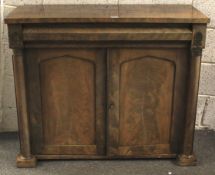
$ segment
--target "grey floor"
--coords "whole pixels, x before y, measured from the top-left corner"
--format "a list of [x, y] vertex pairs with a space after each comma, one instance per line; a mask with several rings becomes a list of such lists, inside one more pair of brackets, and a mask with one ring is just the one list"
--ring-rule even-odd
[[104, 160], [100, 161], [84, 160], [74, 161], [40, 161], [37, 166], [37, 168], [29, 169], [20, 169], [16, 168], [15, 163], [15, 157], [19, 150], [18, 138], [17, 133], [0, 133], [0, 175], [66, 175], [215, 175], [215, 131], [204, 131], [197, 131], [195, 139], [195, 151], [198, 157], [198, 165], [194, 167], [180, 167], [175, 165], [172, 161], [168, 160], [121, 160], [108, 161]]

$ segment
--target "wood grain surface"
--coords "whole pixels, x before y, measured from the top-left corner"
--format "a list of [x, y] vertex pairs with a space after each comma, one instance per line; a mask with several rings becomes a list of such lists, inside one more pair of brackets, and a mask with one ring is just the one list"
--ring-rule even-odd
[[6, 17], [5, 22], [8, 23], [70, 23], [93, 22], [125, 22], [132, 23], [136, 22], [145, 23], [205, 23], [209, 22], [209, 19], [199, 11], [191, 5], [25, 5], [17, 8], [11, 13]]
[[205, 47], [206, 29], [209, 19], [194, 7], [187, 5], [43, 5], [27, 5], [17, 7], [4, 21], [8, 23], [9, 39], [9, 45], [14, 51], [13, 59], [17, 106], [20, 141], [20, 153], [17, 157], [17, 167], [36, 167], [36, 159], [96, 159], [139, 158], [178, 158], [178, 164], [183, 166], [196, 165], [196, 158], [193, 151], [193, 144], [202, 49]]
[[187, 73], [181, 70], [189, 68], [188, 67], [187, 55], [185, 50], [153, 49], [111, 49], [109, 56], [110, 66], [110, 81], [109, 102], [111, 106], [109, 118], [110, 122], [109, 129], [109, 154], [112, 155], [134, 155], [132, 156], [151, 154], [164, 154], [177, 153], [180, 149], [178, 144], [181, 140], [180, 132], [177, 128], [183, 128], [183, 119], [178, 117], [186, 115], [183, 106], [185, 99], [186, 86], [182, 86], [181, 82], [186, 82]]
[[102, 51], [77, 49], [76, 50], [66, 49], [62, 49], [50, 50], [46, 49], [44, 50], [28, 50], [27, 55], [28, 75], [29, 87], [30, 117], [31, 125], [34, 131], [32, 133], [33, 151], [37, 153], [41, 151], [47, 154], [60, 153], [64, 152], [66, 154], [97, 154], [97, 144], [99, 145], [98, 152], [103, 154], [104, 150], [104, 110], [105, 106], [104, 99], [104, 80], [105, 73], [103, 70], [105, 59]]

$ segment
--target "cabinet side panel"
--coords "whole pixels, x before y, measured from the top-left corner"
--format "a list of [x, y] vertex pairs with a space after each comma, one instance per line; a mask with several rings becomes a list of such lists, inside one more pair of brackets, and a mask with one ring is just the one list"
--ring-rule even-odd
[[45, 145], [95, 145], [95, 70], [93, 62], [87, 60], [66, 56], [57, 58], [49, 59], [42, 62], [40, 64], [42, 107], [43, 122], [44, 142]]
[[165, 144], [169, 144], [170, 140], [170, 130], [172, 114], [172, 105], [174, 82], [174, 74], [175, 70], [174, 63], [160, 58], [146, 56], [141, 58], [133, 59], [129, 61], [123, 62], [120, 67], [120, 127], [120, 146], [141, 146], [148, 145]]

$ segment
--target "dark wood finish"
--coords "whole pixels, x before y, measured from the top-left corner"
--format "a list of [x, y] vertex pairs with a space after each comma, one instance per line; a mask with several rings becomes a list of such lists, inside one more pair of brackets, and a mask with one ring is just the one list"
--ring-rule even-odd
[[195, 155], [193, 153], [188, 155], [183, 154], [179, 155], [177, 159], [177, 161], [178, 165], [183, 166], [195, 166], [197, 164], [197, 160]]
[[32, 150], [34, 154], [42, 153], [47, 154], [76, 154], [80, 155], [89, 154], [89, 155], [104, 154], [104, 142], [105, 96], [105, 53], [103, 50], [89, 49], [58, 49], [54, 50], [48, 49], [42, 49], [32, 50], [30, 49], [26, 51], [27, 79], [29, 85], [28, 89], [29, 95], [30, 124], [34, 131], [32, 134]]
[[37, 160], [36, 157], [32, 156], [31, 158], [27, 158], [22, 155], [23, 154], [18, 154], [16, 158], [16, 164], [18, 168], [32, 168], [36, 167]]
[[186, 49], [146, 49], [140, 48], [138, 49], [112, 49], [110, 56], [111, 77], [110, 86], [110, 109], [116, 115], [109, 115], [111, 116], [109, 127], [115, 131], [114, 136], [110, 135], [110, 149], [114, 148], [114, 144], [118, 147], [116, 149], [118, 155], [125, 154], [129, 155], [162, 154], [169, 153], [174, 150], [176, 153], [178, 150], [179, 137], [176, 137], [178, 130], [183, 127], [182, 120], [174, 123], [183, 113], [184, 109], [182, 101], [185, 99], [185, 91], [182, 86], [186, 86], [186, 79], [188, 63], [187, 59], [188, 55]]
[[90, 27], [86, 28], [83, 26], [69, 26], [66, 29], [65, 26], [54, 26], [52, 25], [48, 27], [40, 26], [42, 27], [26, 27], [23, 32], [23, 40], [27, 42], [34, 41], [57, 41], [61, 40], [68, 41], [72, 40], [75, 41], [111, 41], [118, 40], [129, 41], [156, 40], [160, 41], [165, 40], [163, 39], [172, 41], [177, 40], [186, 41], [190, 41], [192, 37], [192, 30], [185, 28], [180, 27], [168, 28], [167, 27], [159, 28], [152, 27], [148, 28], [131, 27], [117, 26], [112, 26], [112, 28], [109, 24], [107, 29], [105, 26], [94, 27]]
[[26, 80], [26, 76], [24, 68], [24, 63], [23, 50], [21, 49], [14, 49], [13, 61], [14, 79], [15, 83], [16, 99], [17, 105], [18, 123], [19, 130], [20, 148], [20, 155], [18, 155], [16, 160], [17, 164], [17, 167], [33, 167], [36, 165], [36, 161], [35, 157], [31, 154], [30, 139], [29, 125], [28, 110], [27, 102], [26, 89], [26, 84], [27, 84]]
[[6, 23], [76, 23], [99, 22], [120, 22], [125, 23], [129, 22], [134, 23], [205, 23], [209, 22], [209, 19], [194, 7], [190, 5], [71, 5], [25, 5], [14, 10], [6, 19]]
[[191, 53], [189, 73], [188, 84], [187, 99], [187, 103], [185, 127], [183, 143], [182, 152], [178, 159], [178, 163], [181, 165], [190, 165], [188, 164], [195, 165], [196, 163], [196, 159], [193, 150], [194, 131], [195, 127], [196, 109], [198, 97], [199, 81], [201, 64], [201, 60], [202, 48], [204, 47], [205, 41], [206, 31], [206, 27], [201, 25], [194, 25], [193, 28], [193, 40], [191, 48]]
[[110, 78], [109, 93], [109, 107], [110, 113], [109, 118], [110, 122], [109, 129], [110, 134], [109, 135], [110, 142], [109, 149], [109, 154], [114, 155], [131, 155], [135, 156], [151, 154], [163, 154], [178, 153], [179, 147], [180, 137], [176, 137], [180, 128], [183, 128], [183, 120], [179, 121], [180, 116], [184, 116], [184, 111], [183, 104], [185, 100], [185, 91], [184, 84], [180, 82], [186, 82], [188, 63], [188, 54], [187, 49], [146, 49], [141, 48], [137, 49], [111, 49], [109, 57], [109, 64], [110, 70], [109, 74]]
[[94, 159], [159, 158], [177, 158], [177, 163], [182, 166], [196, 165], [196, 158], [193, 152], [193, 143], [200, 68], [202, 50], [205, 46], [206, 32], [206, 26], [209, 19], [192, 6], [182, 5], [121, 5], [117, 6], [111, 5], [58, 5], [36, 6], [19, 6], [4, 21], [8, 23], [10, 48], [14, 49], [14, 55], [13, 59], [21, 150], [17, 158], [17, 167], [36, 167], [36, 159]]
[[10, 37], [9, 38], [9, 46], [12, 48], [22, 48], [23, 46], [23, 40], [22, 29], [22, 25], [18, 24], [10, 24], [8, 28], [8, 32], [9, 36], [12, 36]]
[[176, 154], [158, 154], [160, 155], [152, 154], [148, 155], [134, 156], [123, 155], [117, 156], [112, 156], [104, 155], [106, 156], [89, 155], [46, 155], [42, 154], [44, 155], [35, 155], [37, 159], [48, 160], [66, 159], [77, 160], [77, 159], [84, 160], [113, 160], [111, 159], [116, 160], [123, 159], [121, 160], [136, 159], [147, 159], [151, 158], [158, 159], [162, 158], [167, 159], [174, 159], [176, 158]]

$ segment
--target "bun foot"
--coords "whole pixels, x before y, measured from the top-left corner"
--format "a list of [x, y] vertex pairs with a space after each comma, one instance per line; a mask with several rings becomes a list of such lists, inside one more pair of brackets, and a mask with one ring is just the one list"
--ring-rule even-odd
[[178, 156], [177, 160], [177, 164], [180, 166], [195, 166], [197, 164], [197, 160], [195, 155], [186, 155], [182, 154]]
[[16, 166], [19, 168], [32, 168], [36, 167], [36, 163], [37, 161], [35, 157], [33, 156], [30, 158], [26, 158], [20, 154], [18, 154], [16, 158]]

